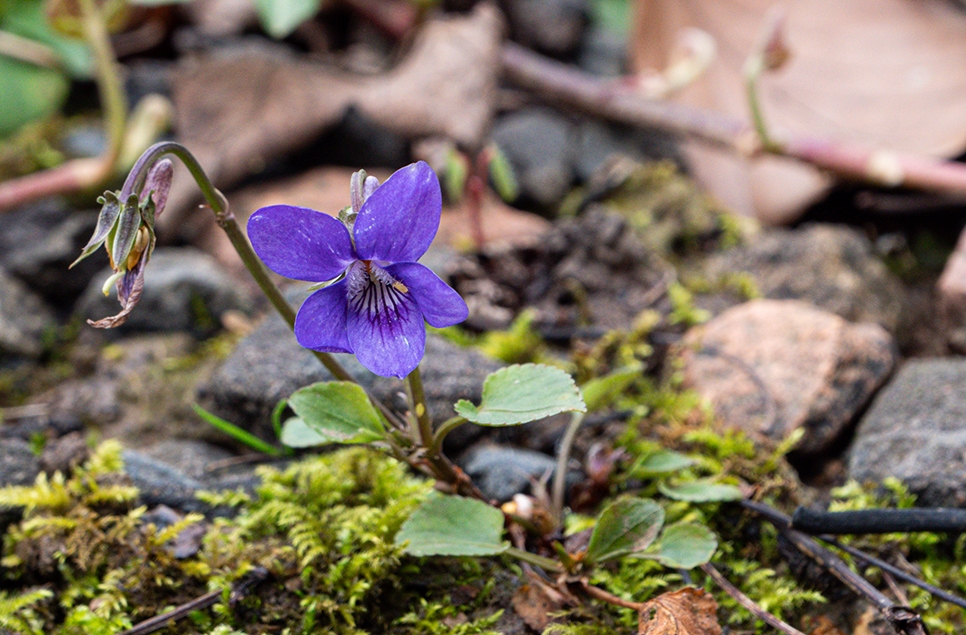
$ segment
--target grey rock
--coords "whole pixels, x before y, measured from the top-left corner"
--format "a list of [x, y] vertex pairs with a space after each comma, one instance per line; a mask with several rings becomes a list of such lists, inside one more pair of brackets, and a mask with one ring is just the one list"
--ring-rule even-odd
[[585, 0], [511, 0], [508, 4], [508, 16], [513, 37], [522, 44], [554, 56], [567, 56], [573, 54], [581, 43], [585, 28], [589, 20], [589, 6]]
[[[316, 382], [331, 380], [331, 376], [311, 352], [299, 346], [288, 326], [274, 313], [239, 344], [233, 353], [213, 374], [210, 380], [199, 388], [199, 399], [203, 406], [218, 415], [266, 439], [275, 438], [270, 419], [271, 414], [277, 403], [299, 388]], [[426, 354], [420, 366], [431, 420], [438, 423], [454, 415], [453, 404], [462, 397], [479, 402], [482, 392], [482, 382], [488, 374], [500, 368], [501, 364], [472, 350], [462, 349], [430, 333], [427, 337]], [[406, 409], [404, 385], [400, 380], [375, 376], [366, 370], [350, 355], [335, 355], [342, 365], [368, 390], [378, 399], [400, 413]], [[447, 438], [447, 452], [459, 449], [481, 433], [477, 426], [462, 426]]]
[[881, 326], [874, 324], [851, 324], [840, 317], [799, 301], [754, 300], [732, 308], [702, 326], [693, 328], [684, 336], [682, 357], [685, 383], [711, 402], [719, 423], [780, 441], [799, 428], [806, 432], [796, 449], [811, 454], [822, 451], [832, 444], [885, 380], [894, 366], [897, 354], [891, 337]]
[[32, 484], [41, 470], [39, 458], [35, 455], [28, 443], [19, 439], [11, 438], [7, 439], [0, 439], [0, 486], [22, 486]]
[[549, 473], [553, 473], [555, 466], [555, 459], [543, 453], [506, 446], [482, 445], [471, 450], [458, 461], [466, 474], [470, 476], [485, 496], [503, 502], [510, 500], [514, 495], [529, 490], [531, 480], [539, 480]]
[[68, 307], [81, 295], [107, 260], [105, 253], [99, 252], [70, 268], [93, 233], [96, 226], [96, 214], [72, 214], [47, 232], [17, 249], [7, 259], [7, 265], [12, 273], [22, 280], [56, 306]]
[[102, 127], [90, 125], [80, 125], [69, 128], [63, 138], [59, 147], [69, 158], [91, 158], [100, 156], [106, 151], [108, 144], [107, 137]]
[[[29, 444], [21, 439], [13, 438], [0, 439], [0, 487], [11, 486], [26, 486], [32, 484], [41, 471], [39, 458], [33, 453]], [[20, 520], [22, 516], [22, 508], [0, 507], [0, 532], [5, 532], [9, 525]]]
[[75, 260], [93, 232], [97, 217], [96, 210], [73, 211], [61, 198], [49, 198], [0, 215], [0, 265], [22, 280], [36, 292], [55, 305], [67, 308], [83, 293], [90, 281], [107, 261], [103, 254], [92, 256], [71, 269], [67, 267]]
[[627, 41], [626, 37], [611, 30], [598, 25], [592, 25], [585, 32], [577, 60], [578, 66], [585, 71], [595, 75], [609, 77], [617, 77], [627, 73]]
[[234, 455], [226, 449], [198, 440], [190, 439], [168, 439], [140, 450], [145, 456], [168, 465], [178, 470], [186, 476], [202, 481], [206, 481], [209, 474], [209, 467], [216, 462], [229, 458]]
[[575, 169], [578, 180], [588, 182], [602, 166], [615, 156], [627, 157], [636, 161], [667, 159], [679, 160], [676, 144], [671, 136], [661, 131], [650, 129], [643, 129], [611, 124], [595, 120], [585, 120], [580, 123], [578, 131], [579, 143], [575, 159]]
[[861, 482], [880, 483], [889, 476], [902, 480], [918, 498], [918, 504], [924, 506], [966, 507], [966, 392], [962, 389], [966, 382], [966, 360], [959, 358], [909, 360], [876, 398], [859, 425], [849, 454], [848, 476]]
[[551, 206], [559, 202], [567, 192], [573, 181], [573, 162], [577, 138], [574, 126], [564, 117], [550, 110], [542, 108], [526, 108], [501, 117], [494, 125], [492, 137], [513, 166], [520, 186], [521, 197], [530, 199], [541, 205]]
[[202, 482], [187, 476], [172, 466], [132, 450], [123, 450], [124, 469], [134, 486], [138, 488], [140, 502], [150, 507], [164, 505], [183, 512], [208, 512], [210, 508], [196, 497], [197, 492], [206, 489]]
[[89, 448], [83, 435], [79, 432], [74, 432], [58, 438], [49, 439], [45, 445], [40, 457], [40, 464], [43, 471], [49, 474], [59, 472], [66, 475], [71, 473], [73, 469], [85, 462], [89, 456]]
[[[196, 249], [186, 248], [159, 248], [154, 253], [146, 270], [144, 291], [139, 304], [127, 321], [120, 329], [124, 331], [188, 331], [202, 335], [211, 333], [220, 327], [220, 317], [229, 310], [246, 311], [250, 309], [250, 300], [239, 290], [239, 286], [212, 257]], [[89, 319], [98, 319], [118, 313], [119, 307], [115, 292], [106, 298], [100, 290], [111, 272], [105, 271], [94, 279], [79, 302], [77, 311]]]
[[45, 329], [54, 325], [54, 319], [50, 310], [41, 299], [32, 292], [21, 282], [0, 269], [0, 362], [7, 358], [37, 358], [43, 351], [42, 335]]
[[756, 237], [746, 245], [729, 250], [714, 257], [707, 263], [706, 274], [712, 281], [740, 271], [750, 273], [763, 297], [773, 299], [793, 299], [804, 300], [853, 322], [876, 322], [894, 334], [899, 329], [903, 311], [903, 292], [901, 284], [875, 254], [873, 245], [861, 232], [844, 226], [815, 224], [792, 230], [773, 230]]

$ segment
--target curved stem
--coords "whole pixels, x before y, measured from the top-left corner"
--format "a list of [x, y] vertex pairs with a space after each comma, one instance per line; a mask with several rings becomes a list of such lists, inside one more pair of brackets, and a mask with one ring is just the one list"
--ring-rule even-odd
[[468, 420], [461, 416], [456, 416], [449, 419], [440, 425], [433, 436], [431, 444], [429, 448], [430, 454], [434, 453], [438, 454], [441, 450], [444, 439], [454, 429], [468, 422]]
[[[218, 224], [226, 233], [233, 247], [261, 290], [290, 328], [294, 329], [296, 312], [284, 297], [269, 275], [267, 268], [255, 252], [233, 214], [229, 210], [228, 203], [223, 194], [214, 186], [197, 160], [187, 148], [175, 142], [161, 142], [153, 145], [144, 152], [135, 164], [122, 186], [121, 197], [126, 197], [142, 188], [148, 172], [156, 161], [169, 154], [181, 160], [194, 178], [215, 217]], [[356, 379], [336, 360], [328, 353], [312, 351], [314, 355], [336, 379], [358, 383]], [[389, 408], [370, 394], [370, 399], [394, 427], [402, 428], [403, 424]]]
[[105, 20], [94, 0], [80, 0], [79, 4], [81, 12], [84, 35], [94, 58], [99, 95], [102, 106], [109, 140], [108, 150], [101, 158], [103, 169], [102, 179], [110, 175], [120, 155], [127, 124], [127, 101], [124, 93], [117, 61], [113, 52]]
[[579, 412], [572, 412], [571, 420], [562, 439], [558, 454], [554, 477], [552, 495], [553, 510], [558, 519], [562, 520], [564, 504], [567, 468], [577, 433], [584, 419], [585, 413]]
[[542, 556], [514, 547], [509, 547], [502, 553], [509, 555], [522, 561], [543, 568], [544, 570], [562, 573], [564, 570], [561, 564], [555, 560]]

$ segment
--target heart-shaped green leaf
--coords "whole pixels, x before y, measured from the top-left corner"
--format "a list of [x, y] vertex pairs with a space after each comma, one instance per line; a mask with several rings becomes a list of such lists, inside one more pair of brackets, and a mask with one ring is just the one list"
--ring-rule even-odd
[[708, 562], [717, 548], [717, 540], [713, 532], [703, 525], [695, 523], [678, 523], [665, 528], [660, 540], [655, 558], [664, 565], [668, 567], [683, 569], [690, 569]]
[[709, 502], [719, 502], [739, 500], [743, 497], [741, 491], [735, 486], [704, 481], [695, 481], [673, 485], [663, 482], [658, 484], [659, 491], [667, 497], [675, 500], [698, 503]]
[[[362, 387], [352, 382], [335, 381], [317, 383], [298, 390], [287, 401], [301, 423], [287, 421], [283, 429], [283, 442], [285, 442], [285, 428], [292, 426], [288, 433], [289, 440], [305, 444], [296, 447], [326, 443], [369, 443], [385, 438], [385, 427], [382, 417], [372, 404]], [[311, 443], [312, 437], [304, 428], [310, 428], [322, 442]]]
[[586, 559], [591, 562], [601, 562], [614, 559], [642, 551], [652, 544], [660, 531], [664, 521], [664, 511], [655, 501], [648, 499], [622, 499], [610, 505], [601, 513], [591, 537], [587, 550]]
[[586, 406], [571, 376], [558, 368], [537, 364], [524, 364], [506, 367], [489, 375], [484, 382], [481, 405], [477, 406], [466, 400], [461, 400], [455, 404], [456, 413], [472, 422], [486, 426], [508, 426], [517, 425], [567, 411], [586, 412]]
[[668, 450], [663, 450], [649, 456], [638, 464], [634, 466], [634, 475], [638, 477], [646, 477], [674, 472], [696, 464], [695, 460], [680, 453]]
[[433, 493], [403, 524], [395, 539], [396, 546], [403, 546], [406, 553], [417, 556], [447, 555], [452, 556], [479, 556], [500, 554], [509, 547], [502, 539], [504, 516], [500, 510], [478, 500], [455, 496], [450, 496]]

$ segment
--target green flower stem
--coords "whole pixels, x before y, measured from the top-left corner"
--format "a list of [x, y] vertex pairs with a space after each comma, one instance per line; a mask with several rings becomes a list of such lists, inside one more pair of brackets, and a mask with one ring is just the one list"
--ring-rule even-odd
[[410, 406], [416, 422], [417, 429], [414, 438], [418, 439], [423, 447], [427, 448], [430, 459], [439, 454], [433, 451], [434, 441], [432, 426], [430, 419], [420, 373], [418, 365], [407, 377], [408, 395], [410, 399]]
[[[225, 232], [235, 250], [261, 290], [288, 325], [294, 330], [296, 313], [269, 276], [268, 270], [258, 257], [228, 206], [228, 202], [220, 191], [215, 188], [200, 165], [190, 151], [182, 145], [174, 142], [160, 142], [147, 149], [137, 161], [122, 186], [121, 196], [126, 197], [142, 188], [150, 167], [165, 155], [173, 155], [182, 161], [195, 180], [214, 215], [218, 224]], [[343, 366], [327, 352], [311, 351], [315, 356], [336, 379], [359, 383]], [[397, 416], [379, 400], [370, 395], [370, 399], [392, 425], [400, 429], [404, 426]]]
[[429, 449], [431, 453], [439, 453], [442, 448], [442, 444], [446, 436], [454, 429], [468, 422], [466, 418], [459, 416], [454, 416], [440, 425], [433, 436], [431, 445]]
[[745, 86], [748, 103], [753, 124], [763, 149], [769, 152], [781, 152], [781, 147], [770, 135], [765, 121], [758, 93], [758, 81], [765, 69], [764, 55], [760, 53], [749, 57], [744, 66]]
[[79, 0], [84, 35], [94, 58], [99, 94], [104, 113], [109, 143], [107, 152], [101, 157], [103, 173], [98, 181], [102, 180], [111, 174], [120, 155], [126, 130], [128, 106], [121, 82], [118, 64], [112, 49], [106, 22], [95, 0]]
[[554, 477], [552, 495], [553, 510], [558, 519], [562, 520], [564, 503], [567, 467], [577, 433], [584, 419], [585, 413], [579, 412], [572, 412], [571, 420], [562, 439], [558, 454]]
[[524, 562], [540, 567], [545, 570], [558, 573], [562, 573], [564, 570], [561, 564], [555, 560], [542, 556], [537, 555], [514, 547], [508, 547], [504, 553]]
[[411, 434], [415, 443], [425, 449], [425, 453], [421, 460], [408, 461], [415, 466], [425, 468], [439, 481], [448, 485], [454, 492], [488, 502], [488, 500], [483, 494], [460, 469], [453, 465], [451, 461], [440, 453], [440, 446], [436, 444], [426, 402], [424, 390], [418, 366], [406, 378], [407, 395], [414, 420]]

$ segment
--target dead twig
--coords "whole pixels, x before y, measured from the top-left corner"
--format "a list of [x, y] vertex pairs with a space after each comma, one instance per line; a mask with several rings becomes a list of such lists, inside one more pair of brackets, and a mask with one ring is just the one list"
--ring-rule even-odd
[[863, 148], [840, 141], [800, 135], [762, 144], [752, 125], [744, 120], [717, 112], [661, 101], [642, 98], [639, 93], [612, 80], [601, 79], [535, 53], [519, 45], [509, 43], [504, 46], [502, 60], [505, 75], [510, 81], [549, 100], [600, 118], [631, 125], [653, 127], [734, 151], [745, 156], [769, 154], [795, 159], [844, 178], [861, 180], [888, 187], [901, 187], [949, 193], [966, 194], [966, 164], [912, 154]]
[[[215, 590], [177, 607], [166, 613], [150, 618], [123, 632], [119, 635], [146, 635], [166, 627], [195, 611], [205, 609], [217, 603], [222, 595], [222, 591]], [[256, 585], [268, 578], [269, 572], [261, 567], [256, 567], [249, 573], [236, 582], [232, 587], [229, 598], [229, 602], [232, 606], [243, 599], [251, 590]]]
[[806, 635], [761, 607], [724, 577], [711, 563], [706, 563], [700, 567], [709, 577], [742, 606], [753, 614], [759, 619], [787, 635]]
[[928, 635], [928, 631], [919, 614], [908, 607], [898, 605], [864, 578], [850, 569], [846, 563], [833, 553], [820, 545], [808, 535], [791, 528], [790, 518], [766, 505], [745, 499], [741, 504], [746, 508], [759, 513], [775, 526], [799, 551], [820, 565], [855, 593], [869, 600], [889, 622], [895, 631], [903, 635]]
[[[832, 536], [823, 534], [815, 536], [820, 540], [848, 554], [869, 566], [875, 567], [901, 580], [919, 587], [939, 599], [966, 609], [966, 599], [953, 594], [932, 585], [903, 570], [898, 567], [849, 545], [843, 544]], [[745, 506], [777, 522], [790, 524], [793, 522], [792, 518], [774, 509], [760, 503], [752, 503], [753, 507], [746, 505]]]

